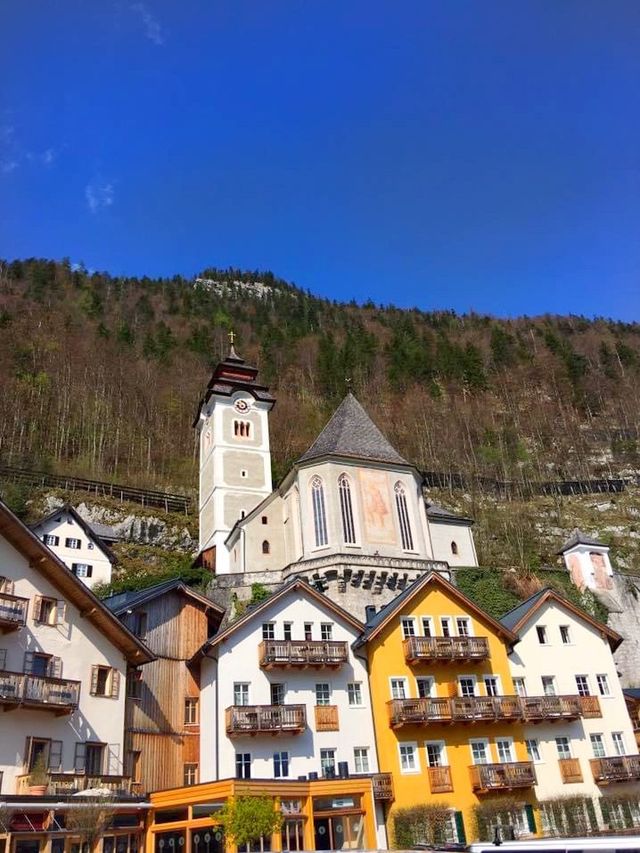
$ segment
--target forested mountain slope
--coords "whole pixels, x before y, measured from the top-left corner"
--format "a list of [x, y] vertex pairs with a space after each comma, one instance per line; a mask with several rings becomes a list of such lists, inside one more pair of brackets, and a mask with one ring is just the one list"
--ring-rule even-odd
[[194, 490], [198, 478], [192, 419], [214, 363], [227, 352], [227, 330], [235, 329], [239, 354], [257, 366], [279, 400], [272, 414], [272, 448], [276, 480], [313, 439], [346, 389], [345, 379], [400, 452], [425, 470], [457, 471], [509, 479], [627, 475], [640, 469], [640, 325], [576, 317], [498, 318], [330, 302], [315, 297], [262, 272], [204, 270], [196, 280], [119, 278], [72, 268], [67, 261], [27, 260], [0, 263], [0, 462], [174, 490]]

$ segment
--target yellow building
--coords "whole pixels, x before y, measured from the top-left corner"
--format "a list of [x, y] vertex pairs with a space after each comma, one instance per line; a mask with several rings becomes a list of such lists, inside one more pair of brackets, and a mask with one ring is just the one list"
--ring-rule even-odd
[[398, 809], [427, 803], [444, 805], [449, 808], [442, 840], [462, 842], [492, 834], [495, 826], [514, 826], [519, 835], [535, 832], [534, 794], [535, 770], [527, 755], [522, 723], [536, 713], [536, 703], [515, 695], [507, 656], [517, 637], [478, 607], [441, 576], [433, 573], [423, 576], [378, 613], [369, 613], [366, 629], [354, 646], [367, 655], [380, 772], [392, 773], [395, 799], [387, 819], [391, 847], [394, 842], [394, 815]]

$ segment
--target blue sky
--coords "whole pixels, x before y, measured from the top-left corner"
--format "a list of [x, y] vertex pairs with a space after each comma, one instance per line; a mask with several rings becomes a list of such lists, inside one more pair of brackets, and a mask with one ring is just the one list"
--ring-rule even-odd
[[190, 275], [208, 265], [266, 268], [322, 296], [507, 315], [572, 312], [640, 320], [640, 3], [635, 0], [416, 0], [337, 0], [59, 0], [3, 0], [0, 21], [0, 257], [65, 257], [117, 274]]

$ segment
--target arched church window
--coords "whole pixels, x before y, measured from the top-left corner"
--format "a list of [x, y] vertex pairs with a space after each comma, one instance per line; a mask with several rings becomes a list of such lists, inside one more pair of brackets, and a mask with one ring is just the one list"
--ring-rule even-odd
[[412, 550], [414, 548], [405, 490], [401, 483], [397, 482], [394, 487], [396, 508], [401, 535], [402, 547], [405, 550]]
[[456, 542], [452, 540], [451, 545], [451, 551], [453, 555], [458, 555], [458, 546]]
[[270, 545], [269, 541], [265, 540], [262, 543], [262, 553], [266, 555], [270, 554]]
[[343, 474], [338, 478], [338, 483], [342, 523], [344, 542], [347, 544], [356, 544], [356, 539], [350, 483], [347, 475]]
[[323, 481], [319, 476], [315, 476], [311, 481], [311, 489], [313, 512], [314, 521], [315, 543], [316, 547], [326, 546], [328, 542], [326, 514]]

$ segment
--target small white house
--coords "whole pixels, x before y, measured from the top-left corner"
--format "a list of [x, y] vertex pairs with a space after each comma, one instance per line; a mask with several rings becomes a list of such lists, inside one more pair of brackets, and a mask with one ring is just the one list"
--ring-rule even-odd
[[605, 592], [613, 588], [613, 571], [609, 554], [609, 546], [585, 534], [576, 527], [572, 532], [570, 537], [562, 546], [557, 553], [563, 557], [567, 569], [575, 586], [581, 591], [587, 588], [591, 590]]
[[66, 504], [32, 526], [33, 533], [86, 585], [91, 588], [97, 584], [107, 584], [111, 581], [113, 566], [117, 561], [114, 553], [95, 531], [78, 513], [70, 504]]
[[29, 774], [36, 763], [43, 764], [50, 774], [50, 792], [63, 793], [98, 785], [116, 790], [126, 786], [124, 764], [125, 687], [127, 667], [140, 665], [154, 659], [150, 652], [90, 591], [8, 508], [0, 501], [0, 705], [3, 712], [0, 733], [0, 794], [22, 794], [29, 787]]

